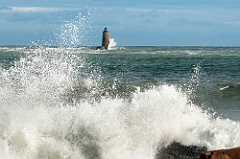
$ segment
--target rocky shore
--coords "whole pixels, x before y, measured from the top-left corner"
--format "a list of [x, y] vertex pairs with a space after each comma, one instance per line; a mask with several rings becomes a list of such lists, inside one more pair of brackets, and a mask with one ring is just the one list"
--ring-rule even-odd
[[240, 147], [231, 148], [227, 149], [223, 149], [217, 150], [207, 151], [207, 148], [205, 147], [191, 146], [185, 146], [177, 142], [175, 142], [166, 147], [162, 147], [158, 152], [156, 156], [157, 159], [240, 159]]

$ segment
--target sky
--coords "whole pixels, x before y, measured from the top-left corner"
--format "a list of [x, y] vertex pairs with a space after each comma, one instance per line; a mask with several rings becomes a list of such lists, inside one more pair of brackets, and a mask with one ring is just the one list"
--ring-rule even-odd
[[102, 30], [107, 27], [111, 36], [117, 44], [117, 46], [240, 46], [240, 0], [123, 0], [119, 1], [113, 0], [36, 0], [32, 1], [28, 0], [0, 0], [0, 45], [50, 45], [59, 46], [63, 45], [72, 46], [96, 46], [101, 45]]

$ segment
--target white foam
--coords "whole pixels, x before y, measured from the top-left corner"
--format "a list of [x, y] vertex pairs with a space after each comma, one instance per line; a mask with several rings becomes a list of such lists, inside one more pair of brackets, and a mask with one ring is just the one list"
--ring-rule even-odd
[[222, 91], [230, 87], [228, 86], [226, 86], [221, 88], [218, 90]]
[[110, 41], [108, 49], [111, 50], [117, 49], [116, 48], [117, 43], [114, 41], [114, 38], [110, 38]]

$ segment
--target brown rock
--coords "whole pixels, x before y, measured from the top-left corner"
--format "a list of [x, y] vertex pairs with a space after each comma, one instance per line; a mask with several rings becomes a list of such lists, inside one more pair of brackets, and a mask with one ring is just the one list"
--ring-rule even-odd
[[217, 150], [210, 151], [202, 153], [199, 159], [240, 159], [240, 147], [236, 147], [236, 148], [225, 149]]

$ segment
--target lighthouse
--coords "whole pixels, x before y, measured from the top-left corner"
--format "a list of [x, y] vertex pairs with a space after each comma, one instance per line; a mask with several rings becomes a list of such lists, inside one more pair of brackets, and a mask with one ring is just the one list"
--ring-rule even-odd
[[109, 37], [109, 33], [107, 29], [108, 28], [104, 28], [103, 34], [102, 37], [102, 48], [104, 49], [108, 49], [109, 44], [110, 42]]
[[106, 27], [105, 27], [103, 32], [102, 39], [102, 46], [98, 46], [94, 49], [99, 50], [105, 50], [106, 49], [107, 51], [110, 42], [109, 35], [109, 33]]

